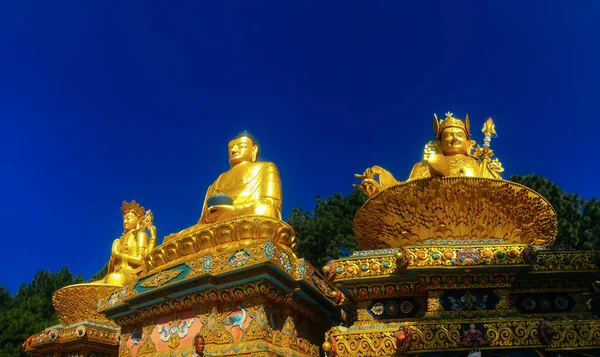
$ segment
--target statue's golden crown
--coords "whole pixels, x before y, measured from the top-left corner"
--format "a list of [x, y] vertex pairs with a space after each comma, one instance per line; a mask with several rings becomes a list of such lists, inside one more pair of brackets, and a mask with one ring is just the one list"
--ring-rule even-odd
[[434, 113], [433, 127], [434, 131], [434, 135], [439, 139], [444, 129], [451, 127], [456, 127], [464, 130], [468, 139], [470, 136], [470, 123], [469, 118], [467, 114], [464, 122], [459, 119], [452, 117], [453, 113], [447, 112], [446, 117], [443, 121], [438, 121], [437, 115]]
[[135, 200], [132, 200], [129, 204], [127, 201], [123, 201], [122, 205], [121, 210], [123, 214], [124, 215], [129, 212], [133, 212], [139, 217], [143, 217], [145, 213], [145, 209], [144, 207], [139, 205]]

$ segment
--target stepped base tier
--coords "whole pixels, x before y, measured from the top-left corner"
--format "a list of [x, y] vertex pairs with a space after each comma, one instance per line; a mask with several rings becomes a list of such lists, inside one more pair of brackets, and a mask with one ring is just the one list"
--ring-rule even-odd
[[46, 329], [42, 332], [31, 336], [23, 345], [24, 350], [36, 356], [94, 356], [98, 357], [111, 356], [116, 356], [120, 339], [120, 327], [110, 320], [103, 314], [98, 311], [98, 299], [115, 292], [122, 291], [123, 287], [105, 284], [75, 284], [57, 290], [52, 297], [52, 303], [59, 319], [60, 324]]
[[281, 246], [286, 247], [293, 253], [297, 250], [297, 240], [293, 229], [286, 223], [277, 219], [261, 216], [246, 216], [210, 224], [195, 225], [175, 234], [165, 237], [165, 242], [150, 252], [145, 261], [145, 270], [152, 272], [161, 269], [164, 265], [175, 264], [186, 260], [195, 254], [205, 254], [212, 251], [222, 252], [234, 250], [254, 243], [258, 241], [265, 241], [269, 240]]
[[356, 320], [348, 326], [335, 326], [326, 333], [323, 348], [329, 356], [393, 356], [402, 355], [427, 356], [466, 356], [469, 352], [480, 350], [483, 356], [555, 356], [556, 352], [569, 357], [576, 350], [587, 355], [600, 355], [600, 320], [598, 316], [600, 299], [599, 262], [597, 253], [592, 251], [558, 251], [541, 247], [493, 242], [489, 244], [474, 243], [466, 245], [447, 244], [410, 246], [401, 248], [354, 252], [352, 256], [329, 262], [324, 269], [326, 274], [356, 307]]
[[346, 313], [337, 306], [343, 303], [344, 296], [336, 287], [303, 259], [296, 258], [288, 249], [268, 240], [255, 242], [233, 251], [191, 255], [184, 261], [166, 265], [127, 284], [124, 290], [107, 295], [98, 301], [98, 309], [122, 328], [119, 356], [188, 356], [199, 348], [210, 356], [318, 356], [322, 337], [329, 326], [344, 321]]
[[390, 186], [371, 197], [357, 213], [354, 220], [354, 230], [357, 241], [361, 248], [368, 250], [391, 248], [397, 248], [413, 244], [435, 244], [451, 242], [457, 244], [474, 241], [482, 243], [489, 240], [501, 240], [506, 243], [517, 243], [541, 245], [552, 245], [557, 231], [557, 220], [553, 208], [544, 198], [534, 191], [522, 185], [505, 180], [469, 177], [443, 177], [412, 180]]

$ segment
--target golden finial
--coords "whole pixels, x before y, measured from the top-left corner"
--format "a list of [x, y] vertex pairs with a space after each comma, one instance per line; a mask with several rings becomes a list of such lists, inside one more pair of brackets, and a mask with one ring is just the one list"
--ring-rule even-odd
[[143, 217], [145, 212], [145, 211], [144, 207], [139, 205], [135, 200], [132, 200], [131, 203], [126, 202], [128, 201], [123, 201], [122, 205], [121, 210], [124, 216], [127, 212], [133, 212], [139, 217]]

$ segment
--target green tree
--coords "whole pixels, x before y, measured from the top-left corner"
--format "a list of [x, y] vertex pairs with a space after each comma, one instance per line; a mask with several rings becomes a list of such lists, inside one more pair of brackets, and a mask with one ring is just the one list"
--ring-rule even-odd
[[294, 229], [299, 241], [298, 255], [305, 258], [318, 268], [323, 266], [331, 259], [336, 259], [353, 251], [360, 249], [355, 240], [353, 230], [353, 219], [356, 212], [366, 201], [367, 197], [360, 191], [356, 190], [346, 196], [337, 193], [325, 200], [318, 196], [315, 211], [307, 211], [301, 208], [294, 208], [287, 221]]
[[589, 215], [594, 213], [593, 204], [588, 204], [590, 211], [588, 214], [583, 208], [586, 204], [578, 195], [571, 193], [566, 193], [555, 184], [542, 176], [534, 175], [529, 175], [525, 176], [513, 175], [510, 180], [524, 185], [534, 190], [539, 193], [550, 202], [556, 212], [558, 220], [558, 231], [556, 239], [556, 244], [577, 248], [581, 248], [586, 241], [593, 241], [593, 231], [584, 235], [586, 228], [585, 221], [589, 227], [600, 224], [599, 217], [592, 217]]
[[82, 276], [74, 277], [68, 268], [64, 268], [56, 273], [51, 273], [47, 271], [39, 271], [34, 277], [30, 284], [21, 286], [13, 298], [6, 289], [0, 287], [0, 357], [24, 357], [28, 355], [22, 350], [21, 344], [31, 335], [41, 331], [50, 326], [57, 324], [58, 320], [52, 304], [51, 296], [53, 292], [65, 286], [83, 282]]
[[584, 241], [589, 244], [596, 249], [600, 249], [600, 200], [596, 199], [589, 199], [591, 200], [584, 201], [582, 205], [582, 213], [583, 217], [581, 231], [581, 235]]

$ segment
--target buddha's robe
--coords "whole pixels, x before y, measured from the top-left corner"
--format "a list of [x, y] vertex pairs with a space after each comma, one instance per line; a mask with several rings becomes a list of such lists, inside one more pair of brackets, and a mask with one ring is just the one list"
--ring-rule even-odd
[[203, 223], [203, 219], [208, 213], [209, 209], [207, 202], [209, 198], [216, 194], [227, 194], [233, 201], [234, 210], [222, 214], [218, 214], [216, 221], [247, 215], [258, 215], [281, 219], [281, 183], [279, 173], [277, 168], [273, 163], [267, 162], [244, 162], [235, 166], [228, 171], [220, 175], [214, 183], [208, 188], [204, 204], [202, 217], [199, 223]]

